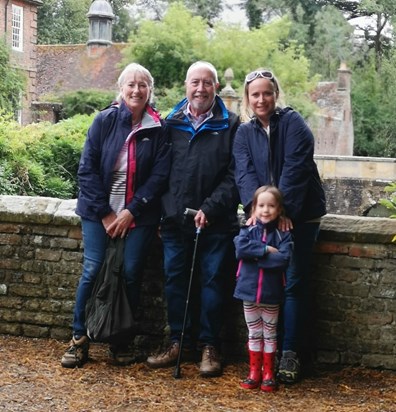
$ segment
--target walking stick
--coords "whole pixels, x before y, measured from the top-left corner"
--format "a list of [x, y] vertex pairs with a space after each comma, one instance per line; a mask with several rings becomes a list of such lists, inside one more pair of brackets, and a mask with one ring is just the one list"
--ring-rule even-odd
[[[183, 346], [184, 341], [184, 337], [187, 319], [188, 313], [189, 302], [193, 277], [198, 242], [200, 231], [201, 233], [201, 229], [199, 226], [196, 230], [196, 233], [194, 241], [194, 247], [193, 251], [191, 268], [186, 300], [184, 316], [182, 327], [179, 349], [176, 366], [173, 374], [174, 378], [181, 378], [181, 370], [180, 366]], [[186, 215], [190, 215], [195, 216], [197, 212], [196, 210], [187, 208], [184, 213]]]

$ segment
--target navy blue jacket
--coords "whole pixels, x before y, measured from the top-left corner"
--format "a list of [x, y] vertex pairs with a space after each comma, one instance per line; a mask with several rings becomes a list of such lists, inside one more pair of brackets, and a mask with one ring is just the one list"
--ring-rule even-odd
[[[285, 279], [284, 274], [287, 268], [292, 252], [292, 236], [289, 231], [283, 232], [277, 229], [278, 221], [274, 221], [267, 224], [257, 221], [255, 226], [242, 227], [238, 236], [234, 238], [234, 242], [236, 251], [236, 256], [239, 261], [234, 297], [244, 301], [267, 304], [277, 304], [281, 303], [283, 299]], [[266, 245], [273, 246], [279, 250], [275, 253], [266, 253]], [[263, 241], [263, 234], [266, 229], [266, 239]]]
[[[78, 179], [80, 189], [77, 204], [76, 213], [85, 219], [99, 221], [111, 212], [109, 197], [114, 167], [121, 149], [132, 128], [132, 114], [123, 101], [120, 105], [113, 105], [98, 113], [88, 131], [78, 170]], [[151, 122], [149, 117], [148, 126], [138, 130], [135, 135], [136, 143], [136, 172], [133, 190], [134, 194], [133, 199], [126, 207], [135, 216], [135, 225], [154, 225], [159, 223], [161, 213], [160, 198], [166, 187], [170, 164], [170, 152], [162, 122]], [[148, 107], [147, 114], [154, 115], [152, 109]]]
[[166, 122], [170, 141], [172, 145], [172, 158], [168, 189], [162, 198], [163, 218], [161, 225], [163, 229], [179, 228], [188, 232], [195, 232], [195, 227], [192, 219], [184, 219], [183, 214], [186, 208], [201, 209], [205, 214], [209, 224], [205, 229], [205, 233], [238, 231], [237, 208], [239, 201], [239, 197], [234, 178], [234, 163], [232, 153], [233, 140], [239, 123], [238, 117], [233, 113], [228, 111], [220, 98], [216, 96], [216, 101], [212, 111], [213, 116], [195, 130], [184, 112], [188, 103], [187, 99], [182, 100], [166, 118]]
[[241, 125], [237, 132], [234, 145], [235, 169], [235, 175], [236, 181], [245, 211], [249, 212], [255, 190], [262, 185], [272, 184], [279, 188], [283, 195], [286, 214], [296, 224], [320, 217], [326, 214], [325, 196], [317, 168], [313, 158], [314, 152], [314, 136], [300, 114], [290, 108], [276, 110], [270, 119], [270, 137], [268, 137], [257, 118]]

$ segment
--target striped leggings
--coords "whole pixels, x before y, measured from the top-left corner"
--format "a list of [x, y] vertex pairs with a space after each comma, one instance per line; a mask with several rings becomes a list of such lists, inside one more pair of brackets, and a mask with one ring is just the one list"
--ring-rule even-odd
[[279, 305], [258, 304], [245, 301], [243, 303], [244, 314], [249, 333], [248, 340], [248, 350], [257, 352], [262, 351], [270, 353], [275, 352], [277, 347], [277, 327], [279, 312]]

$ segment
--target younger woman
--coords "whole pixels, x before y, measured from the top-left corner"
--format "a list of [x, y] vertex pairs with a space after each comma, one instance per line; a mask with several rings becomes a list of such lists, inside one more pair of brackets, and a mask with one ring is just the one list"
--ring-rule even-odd
[[236, 251], [236, 256], [239, 261], [236, 286], [234, 296], [243, 301], [244, 312], [249, 334], [248, 344], [250, 364], [250, 373], [240, 384], [243, 389], [254, 389], [260, 386], [262, 391], [270, 392], [276, 389], [274, 370], [277, 342], [277, 328], [279, 309], [283, 297], [284, 281], [284, 272], [287, 268], [292, 251], [292, 240], [290, 231], [283, 232], [278, 229], [278, 219], [283, 213], [282, 196], [279, 190], [272, 186], [262, 186], [257, 189], [253, 198], [251, 212], [250, 226], [242, 227], [239, 234], [234, 240]]

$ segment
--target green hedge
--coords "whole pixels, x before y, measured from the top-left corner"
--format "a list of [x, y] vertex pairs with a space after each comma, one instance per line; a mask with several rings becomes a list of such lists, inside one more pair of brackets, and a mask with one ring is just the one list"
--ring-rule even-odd
[[87, 130], [92, 122], [94, 115], [78, 115], [55, 124], [45, 122], [28, 125], [24, 127], [13, 121], [11, 115], [0, 115], [0, 194], [17, 195], [44, 196], [68, 199], [76, 197], [78, 191], [77, 180], [77, 173], [78, 165]]

